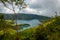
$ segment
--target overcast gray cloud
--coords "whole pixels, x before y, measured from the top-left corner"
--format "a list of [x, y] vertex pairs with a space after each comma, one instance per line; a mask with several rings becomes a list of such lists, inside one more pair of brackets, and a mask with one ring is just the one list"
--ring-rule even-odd
[[4, 8], [2, 4], [0, 2], [0, 13], [4, 12], [4, 10], [3, 12]]
[[[60, 12], [60, 0], [26, 0], [27, 3], [29, 3], [28, 7], [20, 12], [24, 12], [27, 13], [30, 14], [28, 13], [34, 14], [47, 16], [53, 16], [55, 13], [55, 11]], [[9, 9], [2, 7], [2, 9], [0, 4], [0, 12], [4, 12], [5, 13], [6, 12], [7, 13], [11, 12], [12, 14], [12, 11], [8, 10]], [[58, 15], [59, 15], [59, 14], [58, 13]]]
[[46, 15], [51, 16], [52, 16], [56, 13], [54, 13], [55, 11], [60, 12], [60, 1], [58, 0], [31, 0], [30, 4], [30, 8], [40, 10], [40, 11], [47, 10], [42, 13], [42, 14], [46, 16]]
[[47, 9], [56, 7], [57, 3], [57, 0], [41, 0], [43, 1], [39, 0], [33, 0], [36, 2], [31, 1], [30, 6], [30, 7], [36, 9], [34, 8], [38, 9], [36, 8], [40, 9], [39, 8], [45, 9], [43, 8], [49, 8]]

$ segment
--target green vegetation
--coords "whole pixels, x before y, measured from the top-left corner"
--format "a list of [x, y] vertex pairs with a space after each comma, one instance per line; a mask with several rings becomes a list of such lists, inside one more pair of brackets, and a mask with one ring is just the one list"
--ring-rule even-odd
[[[55, 18], [53, 18], [45, 22], [37, 27], [27, 29], [23, 31], [20, 31], [18, 34], [19, 40], [60, 40], [60, 16], [59, 16]], [[16, 35], [17, 37], [16, 33], [17, 33], [15, 29], [15, 25], [13, 21], [11, 20], [4, 20], [4, 19], [3, 15], [0, 15], [1, 16], [0, 19], [0, 40], [16, 40]], [[29, 24], [19, 24], [18, 26], [22, 27], [27, 25], [30, 26]]]
[[60, 38], [60, 17], [56, 17], [58, 18], [54, 18], [50, 20], [39, 26], [36, 30], [36, 31], [37, 37], [36, 35], [37, 40], [60, 40], [59, 36]]
[[35, 36], [36, 28], [31, 28], [24, 31], [20, 32], [19, 31], [20, 40], [35, 40]]
[[20, 39], [23, 40], [60, 40], [60, 16], [56, 18], [54, 18], [43, 23], [43, 24], [36, 28], [31, 28], [26, 30], [19, 33], [20, 35]]
[[[10, 20], [6, 20], [4, 19], [4, 15], [2, 13], [0, 16], [0, 40], [15, 40], [16, 36], [16, 32], [17, 33], [15, 29], [17, 28], [15, 26], [17, 25], [13, 22], [15, 21]], [[25, 26], [25, 25], [30, 26], [27, 24], [20, 24], [18, 25], [20, 28]], [[20, 27], [20, 26], [21, 26], [22, 27]], [[12, 39], [12, 37], [13, 37], [13, 38]]]

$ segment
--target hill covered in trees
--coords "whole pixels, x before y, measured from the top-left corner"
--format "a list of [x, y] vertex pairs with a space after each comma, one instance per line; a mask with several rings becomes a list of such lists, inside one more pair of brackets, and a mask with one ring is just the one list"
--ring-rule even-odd
[[21, 40], [60, 40], [60, 15], [59, 17], [53, 18], [52, 19], [45, 22], [41, 25], [38, 26], [40, 27], [35, 28], [31, 28], [26, 30], [19, 33], [21, 38]]
[[[60, 16], [50, 19], [50, 20], [46, 21], [42, 24], [36, 27], [30, 28], [23, 31], [18, 32], [18, 38], [19, 38], [19, 40], [60, 40]], [[0, 39], [2, 39], [2, 40], [15, 40], [16, 39], [16, 30], [11, 28], [12, 26], [11, 26], [11, 23], [9, 22], [10, 24], [8, 25], [8, 24], [5, 25], [7, 28], [6, 30], [5, 29], [0, 29]], [[4, 27], [3, 25], [0, 25]], [[5, 35], [4, 35], [4, 32], [5, 32]], [[5, 31], [3, 32], [3, 31]], [[2, 20], [1, 20], [2, 21]], [[4, 21], [4, 20], [3, 20]], [[3, 22], [4, 23], [4, 22]], [[9, 25], [10, 25], [10, 26]], [[21, 26], [21, 25], [20, 25]], [[11, 26], [11, 27], [10, 27]], [[12, 38], [13, 37], [13, 38]]]
[[[44, 21], [50, 19], [50, 17], [39, 15], [31, 14], [19, 13], [17, 14], [18, 18], [17, 16], [18, 20], [31, 20], [36, 19], [42, 21]], [[15, 14], [4, 14], [5, 19], [8, 20], [15, 19], [15, 17], [16, 19]], [[1, 14], [2, 14], [4, 13], [0, 13]]]

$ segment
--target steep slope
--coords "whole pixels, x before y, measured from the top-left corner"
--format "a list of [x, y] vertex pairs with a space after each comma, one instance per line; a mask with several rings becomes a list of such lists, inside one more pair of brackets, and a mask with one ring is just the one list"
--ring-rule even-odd
[[45, 22], [41, 25], [38, 26], [40, 27], [35, 28], [31, 28], [26, 30], [19, 33], [19, 35], [22, 35], [20, 36], [21, 38], [19, 39], [23, 40], [21, 39], [26, 40], [24, 39], [29, 40], [60, 40], [60, 15], [59, 17], [53, 18]]
[[36, 38], [38, 40], [60, 40], [59, 36], [60, 38], [59, 34], [60, 36], [60, 16], [55, 18], [54, 18], [50, 20], [39, 26], [36, 30], [36, 35], [37, 33]]
[[[40, 25], [37, 27], [32, 28], [24, 30], [24, 31], [19, 32], [19, 36], [18, 36], [20, 40], [60, 40], [60, 15], [59, 17], [53, 18], [45, 22], [41, 25]], [[9, 37], [9, 40], [11, 39], [14, 40], [16, 39], [16, 35], [12, 35], [8, 34], [9, 35], [5, 34], [7, 35], [6, 38]], [[10, 36], [11, 36], [11, 37], [10, 38]], [[12, 37], [13, 37], [13, 38], [12, 39]]]

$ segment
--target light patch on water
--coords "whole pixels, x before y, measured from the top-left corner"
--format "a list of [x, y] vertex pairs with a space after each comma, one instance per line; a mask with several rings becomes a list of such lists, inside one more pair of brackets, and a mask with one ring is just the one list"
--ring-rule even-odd
[[41, 23], [39, 20], [35, 19], [31, 20], [18, 20], [17, 23], [20, 24], [29, 24], [30, 26], [22, 28], [24, 29], [19, 30], [19, 31], [23, 30], [34, 27], [40, 25], [38, 24], [42, 24]]

